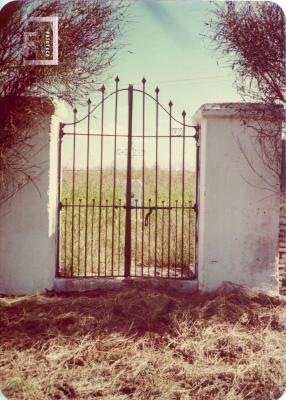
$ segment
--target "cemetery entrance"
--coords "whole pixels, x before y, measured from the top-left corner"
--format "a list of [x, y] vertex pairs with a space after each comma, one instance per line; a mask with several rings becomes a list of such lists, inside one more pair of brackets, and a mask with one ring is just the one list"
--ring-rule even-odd
[[165, 108], [159, 100], [159, 87], [152, 95], [146, 91], [146, 80], [142, 79], [142, 89], [137, 89], [130, 85], [126, 88], [119, 88], [118, 76], [115, 80], [115, 90], [108, 95], [104, 86], [100, 89], [101, 100], [94, 106], [88, 99], [86, 115], [80, 119], [78, 109], [73, 109], [73, 122], [60, 124], [58, 148], [59, 161], [58, 166], [58, 185], [59, 201], [58, 205], [57, 276], [66, 277], [145, 277], [179, 279], [195, 279], [196, 273], [197, 213], [199, 175], [198, 170], [199, 146], [199, 127], [186, 123], [187, 116], [184, 110], [178, 119], [173, 116], [173, 104], [171, 100]]

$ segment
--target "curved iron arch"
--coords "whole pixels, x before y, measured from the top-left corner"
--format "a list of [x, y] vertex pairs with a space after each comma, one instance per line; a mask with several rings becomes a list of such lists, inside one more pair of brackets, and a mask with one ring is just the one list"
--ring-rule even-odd
[[[68, 126], [79, 124], [85, 120], [97, 109], [110, 98], [114, 95], [120, 92], [127, 91], [128, 91], [128, 88], [120, 88], [122, 89], [117, 89], [109, 94], [109, 95], [105, 97], [90, 110], [85, 116], [80, 119], [75, 121], [76, 122], [63, 123], [62, 125], [63, 127]], [[171, 119], [180, 125], [189, 128], [193, 128], [197, 130], [198, 126], [196, 125], [191, 125], [184, 123], [180, 121], [176, 118], [158, 101], [159, 106], [169, 117]], [[144, 90], [133, 88], [133, 92], [141, 93], [141, 94], [145, 95], [157, 103], [157, 99], [149, 93]], [[104, 90], [100, 89], [99, 90], [104, 94]], [[78, 110], [74, 109], [74, 113]]]

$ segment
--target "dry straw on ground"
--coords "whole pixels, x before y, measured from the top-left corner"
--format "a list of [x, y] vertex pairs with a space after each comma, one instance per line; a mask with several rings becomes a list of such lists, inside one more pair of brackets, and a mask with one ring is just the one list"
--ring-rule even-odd
[[126, 399], [199, 400], [270, 400], [279, 398], [286, 383], [286, 358], [283, 319], [283, 304], [281, 300], [263, 295], [250, 295], [238, 289], [227, 294], [199, 295], [180, 295], [176, 293], [129, 289], [113, 293], [99, 293], [90, 295], [56, 296], [30, 296], [19, 298], [0, 298], [0, 328], [1, 332], [0, 363], [0, 387], [9, 399], [33, 400], [88, 399], [122, 400]]

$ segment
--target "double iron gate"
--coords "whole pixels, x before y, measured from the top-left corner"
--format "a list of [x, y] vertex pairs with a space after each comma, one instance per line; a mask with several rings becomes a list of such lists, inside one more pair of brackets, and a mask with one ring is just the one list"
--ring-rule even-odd
[[[96, 106], [92, 107], [90, 98], [87, 102], [87, 116], [77, 119], [77, 110], [73, 109], [73, 122], [60, 124], [58, 147], [58, 185], [59, 201], [58, 205], [57, 276], [72, 277], [121, 277], [149, 277], [183, 279], [194, 279], [196, 274], [197, 216], [199, 148], [199, 127], [186, 124], [186, 114], [184, 110], [180, 121], [172, 116], [173, 105], [170, 100], [167, 110], [159, 101], [159, 88], [155, 88], [155, 97], [145, 91], [146, 79], [142, 80], [143, 89], [135, 89], [132, 85], [120, 90], [118, 76], [115, 80], [115, 91], [106, 96], [104, 86], [100, 89], [102, 98]], [[127, 94], [127, 99], [120, 102], [121, 97]], [[129, 106], [124, 110], [120, 104]]]

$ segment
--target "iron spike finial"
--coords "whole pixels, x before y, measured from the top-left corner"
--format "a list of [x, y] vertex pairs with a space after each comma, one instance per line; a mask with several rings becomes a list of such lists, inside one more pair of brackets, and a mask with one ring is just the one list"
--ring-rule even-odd
[[87, 104], [90, 105], [91, 104], [91, 100], [90, 97], [87, 101]]
[[74, 114], [76, 114], [77, 113], [77, 109], [75, 107], [73, 110]]
[[144, 86], [146, 82], [146, 81], [145, 77], [143, 77], [142, 82]]
[[156, 94], [158, 94], [160, 90], [159, 91], [158, 85], [155, 90]]
[[104, 85], [105, 84], [103, 84], [100, 89], [100, 90], [103, 94], [105, 90], [106, 89]]
[[183, 110], [182, 115], [184, 118], [186, 116], [186, 112], [187, 111]]
[[170, 108], [174, 105], [173, 104], [171, 100], [170, 101], [168, 104]]
[[120, 80], [118, 76], [117, 77], [116, 75], [115, 81], [117, 84]]

